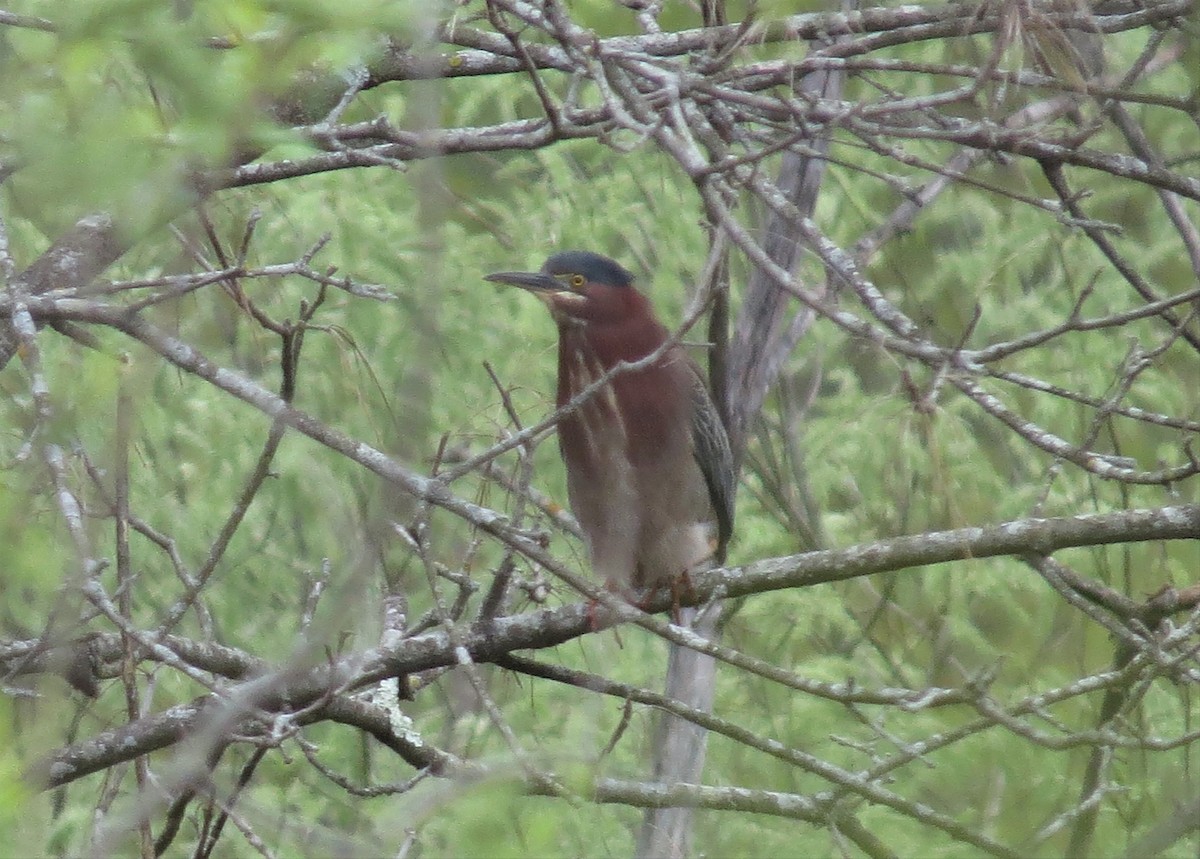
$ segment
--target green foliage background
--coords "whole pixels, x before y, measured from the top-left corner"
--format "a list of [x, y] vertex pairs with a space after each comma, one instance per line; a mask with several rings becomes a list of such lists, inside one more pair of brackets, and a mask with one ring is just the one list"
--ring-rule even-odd
[[[249, 263], [288, 262], [329, 232], [317, 263], [389, 289], [396, 299], [384, 305], [332, 292], [306, 342], [295, 403], [344, 431], [429, 469], [439, 447], [480, 449], [511, 428], [482, 361], [492, 364], [527, 424], [552, 409], [555, 332], [538, 303], [480, 281], [489, 270], [536, 267], [550, 250], [585, 246], [616, 257], [637, 273], [665, 320], [678, 321], [706, 251], [701, 208], [687, 180], [647, 144], [622, 152], [578, 141], [532, 152], [463, 156], [412, 164], [407, 171], [353, 170], [221, 193], [205, 205], [223, 240], [235, 249], [251, 211], [262, 212]], [[159, 222], [180, 203], [180, 178], [192, 165], [220, 163], [249, 142], [266, 148], [264, 160], [302, 156], [310, 147], [256, 110], [312, 64], [337, 68], [358, 60], [378, 32], [418, 33], [418, 4], [201, 3], [182, 25], [169, 4], [107, 0], [85, 4], [17, 3], [14, 11], [53, 17], [61, 34], [0, 28], [2, 157], [22, 166], [0, 189], [13, 257], [26, 264], [75, 218], [101, 207], [131, 217], [138, 241], [107, 277], [130, 280], [190, 269], [192, 261]], [[950, 565], [747, 599], [727, 630], [729, 644], [815, 679], [885, 685], [961, 684], [966, 675], [996, 671], [995, 694], [1014, 699], [1104, 668], [1113, 644], [1015, 560]], [[819, 321], [793, 358], [780, 390], [800, 390], [821, 362], [820, 392], [796, 433], [829, 547], [1031, 515], [1054, 465], [948, 390], [932, 415], [915, 410], [895, 358]], [[415, 615], [430, 604], [422, 574], [391, 544], [382, 569], [364, 539], [387, 516], [414, 512], [354, 465], [293, 433], [205, 595], [221, 641], [276, 661], [371, 645], [378, 638], [377, 606], [385, 574], [408, 582]], [[278, 855], [329, 855], [349, 845], [391, 854], [410, 829], [427, 855], [627, 855], [637, 811], [521, 796], [518, 763], [459, 681], [449, 674], [408, 706], [416, 727], [434, 742], [510, 770], [512, 779], [465, 786], [428, 781], [404, 796], [359, 800], [319, 776], [297, 755], [269, 755], [238, 807]], [[55, 415], [38, 439], [85, 451], [100, 472], [111, 473], [117, 390], [130, 391], [138, 414], [131, 489], [135, 513], [172, 538], [187, 563], [199, 565], [257, 457], [270, 423], [261, 415], [108, 332], [100, 354], [46, 333], [39, 338]], [[1081, 233], [1014, 201], [960, 185], [919, 218], [912, 232], [887, 246], [868, 272], [885, 293], [947, 344], [960, 340], [978, 304], [982, 319], [968, 346], [1056, 323], [1094, 279], [1089, 316], [1127, 306], [1128, 291]], [[78, 615], [75, 558], [41, 462], [27, 450], [36, 417], [25, 369], [15, 360], [0, 376], [0, 626], [17, 638]], [[1076, 796], [1088, 749], [1049, 751], [994, 728], [897, 774], [891, 789], [939, 808], [1007, 843], [1023, 844]], [[80, 855], [102, 782], [95, 776], [56, 793], [28, 794], [17, 775], [38, 753], [120, 722], [125, 704], [116, 682], [87, 708], [59, 680], [44, 680], [35, 699], [0, 698], [0, 825], [14, 854]], [[715, 709], [751, 729], [853, 770], [890, 751], [863, 719], [910, 741], [959, 727], [973, 716], [955, 708], [915, 713], [859, 713], [725, 670]], [[527, 754], [582, 787], [621, 716], [621, 704], [496, 671], [484, 671]], [[363, 95], [346, 119], [385, 114], [399, 125], [477, 125], [536, 114], [536, 102], [507, 78], [389, 86]], [[278, 345], [214, 286], [155, 310], [154, 317], [213, 358], [271, 387], [278, 386]], [[1150, 191], [1089, 174], [1093, 216], [1125, 227], [1119, 246], [1166, 296], [1195, 286]], [[1119, 751], [1116, 774], [1130, 789], [1104, 807], [1096, 843], [1109, 853], [1197, 788], [1187, 748], [1166, 755]], [[1174, 542], [1066, 553], [1077, 570], [1139, 598], [1165, 584], [1195, 581], [1197, 545]], [[827, 832], [776, 818], [703, 813], [696, 840], [706, 855], [826, 855], [835, 851]], [[1129, 340], [1079, 337], [1016, 357], [1012, 368], [1104, 397]], [[585, 637], [541, 656], [653, 688], [661, 684], [664, 644], [634, 630]], [[1195, 480], [1174, 489], [1107, 485], [1067, 468], [1052, 481], [1041, 512], [1052, 516], [1200, 500]], [[865, 173], [831, 165], [816, 220], [847, 246], [901, 198]], [[757, 475], [745, 475], [732, 563], [810, 549], [766, 501]], [[821, 791], [823, 782], [713, 737], [707, 773], [712, 783], [801, 792]], [[412, 771], [342, 726], [307, 729], [321, 761], [356, 780], [406, 780]], [[1129, 402], [1169, 414], [1200, 416], [1194, 357], [1175, 346], [1137, 384]], [[442, 513], [432, 515], [439, 560], [486, 583], [500, 553]], [[958, 856], [963, 848], [884, 809], [864, 808], [860, 818], [902, 856]], [[1182, 435], [1114, 418], [1096, 445], [1148, 465], [1173, 458]], [[135, 539], [136, 611], [150, 626], [179, 590], [159, 550]], [[1196, 728], [1190, 691], [1154, 686], [1138, 711], [1147, 734], [1172, 735]], [[274, 318], [295, 317], [312, 284], [282, 278], [245, 284], [249, 295]], [[1091, 412], [1009, 391], [1032, 418], [1074, 440], [1086, 434]], [[643, 774], [648, 713], [636, 712], [631, 732], [600, 769], [633, 778]], [[1051, 196], [1034, 167], [1011, 163], [981, 168], [978, 177], [1035, 196]], [[1138, 117], [1165, 151], [1196, 131], [1180, 114], [1146, 108]], [[296, 630], [308, 582], [326, 564], [333, 583], [310, 636]], [[146, 688], [156, 710], [194, 698], [202, 690], [164, 671]], [[558, 456], [551, 441], [535, 451], [535, 485], [565, 503]], [[571, 12], [604, 32], [631, 32], [629, 12], [594, 1]], [[466, 477], [455, 490], [502, 509], [511, 503], [496, 488]], [[1054, 710], [1054, 717], [1082, 729], [1092, 725], [1094, 700]], [[91, 519], [97, 556], [112, 557], [111, 520]], [[932, 44], [894, 51], [933, 61], [964, 47]], [[1182, 67], [1155, 84], [1182, 94], [1196, 83]], [[1151, 345], [1162, 331], [1136, 322], [1121, 333]], [[175, 222], [183, 235], [203, 247], [203, 234], [190, 214]], [[228, 834], [223, 855], [252, 855], [245, 841]], [[215, 53], [202, 41], [218, 33], [240, 44]], [[553, 550], [584, 564], [581, 546], [558, 541]], [[789, 420], [778, 397], [768, 404], [767, 422]], [[87, 487], [82, 458], [72, 458], [72, 479]], [[924, 174], [891, 163], [892, 172], [918, 182]], [[929, 143], [921, 154], [936, 163], [947, 151]], [[1194, 855], [1195, 841], [1176, 844], [1171, 856]], [[224, 766], [215, 777], [228, 788], [237, 768]], [[106, 503], [92, 490], [87, 502], [100, 514]], [[909, 367], [918, 390], [933, 379]], [[1038, 848], [1060, 854], [1063, 835]], [[747, 272], [735, 259], [735, 290]], [[559, 588], [550, 601], [575, 601]]]

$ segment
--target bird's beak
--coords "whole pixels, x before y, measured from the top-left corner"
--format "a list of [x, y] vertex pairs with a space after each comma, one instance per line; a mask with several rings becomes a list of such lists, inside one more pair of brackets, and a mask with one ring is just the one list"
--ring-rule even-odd
[[549, 275], [533, 272], [497, 272], [485, 275], [484, 280], [495, 283], [517, 286], [528, 291], [545, 295], [565, 291], [564, 286], [560, 281]]
[[577, 313], [587, 302], [586, 297], [574, 291], [560, 280], [550, 275], [538, 272], [498, 272], [486, 275], [484, 279], [490, 282], [516, 286], [532, 293], [550, 309], [552, 315], [557, 319]]

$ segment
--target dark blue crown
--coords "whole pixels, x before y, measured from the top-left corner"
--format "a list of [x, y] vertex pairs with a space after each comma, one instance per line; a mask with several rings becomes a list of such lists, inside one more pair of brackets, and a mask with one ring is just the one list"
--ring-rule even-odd
[[617, 286], [630, 286], [634, 279], [633, 275], [613, 260], [595, 253], [584, 251], [564, 251], [552, 255], [541, 268], [543, 272], [550, 275], [579, 274], [591, 282]]

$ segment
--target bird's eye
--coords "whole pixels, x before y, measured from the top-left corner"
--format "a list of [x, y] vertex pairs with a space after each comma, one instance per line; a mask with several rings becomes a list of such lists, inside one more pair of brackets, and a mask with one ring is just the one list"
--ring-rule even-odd
[[584, 276], [580, 274], [574, 274], [570, 276], [569, 281], [572, 287], [577, 289], [582, 287], [585, 284], [586, 280]]

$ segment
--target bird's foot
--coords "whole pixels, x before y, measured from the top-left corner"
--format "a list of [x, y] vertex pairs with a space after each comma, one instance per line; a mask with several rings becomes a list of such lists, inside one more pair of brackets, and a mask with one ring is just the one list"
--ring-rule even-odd
[[598, 632], [611, 627], [618, 647], [623, 649], [623, 642], [619, 633], [619, 629], [614, 625], [615, 616], [611, 611], [607, 610], [599, 600], [589, 599], [585, 612], [588, 621], [588, 625], [591, 632]]
[[602, 605], [598, 599], [590, 598], [587, 603], [585, 614], [587, 618], [590, 632], [597, 632], [605, 627], [604, 619], [601, 615], [601, 611]]
[[682, 624], [682, 611], [681, 600], [692, 604], [696, 601], [697, 595], [690, 577], [689, 572], [686, 568], [671, 584], [671, 595], [672, 599], [671, 612], [672, 621], [677, 625]]
[[[588, 620], [589, 628], [592, 632], [597, 632], [612, 626], [616, 620], [616, 613], [606, 607], [600, 599], [589, 598], [585, 612]], [[605, 580], [605, 591], [633, 605], [638, 605], [634, 595], [617, 583], [611, 580]], [[621, 644], [619, 635], [617, 644]]]

